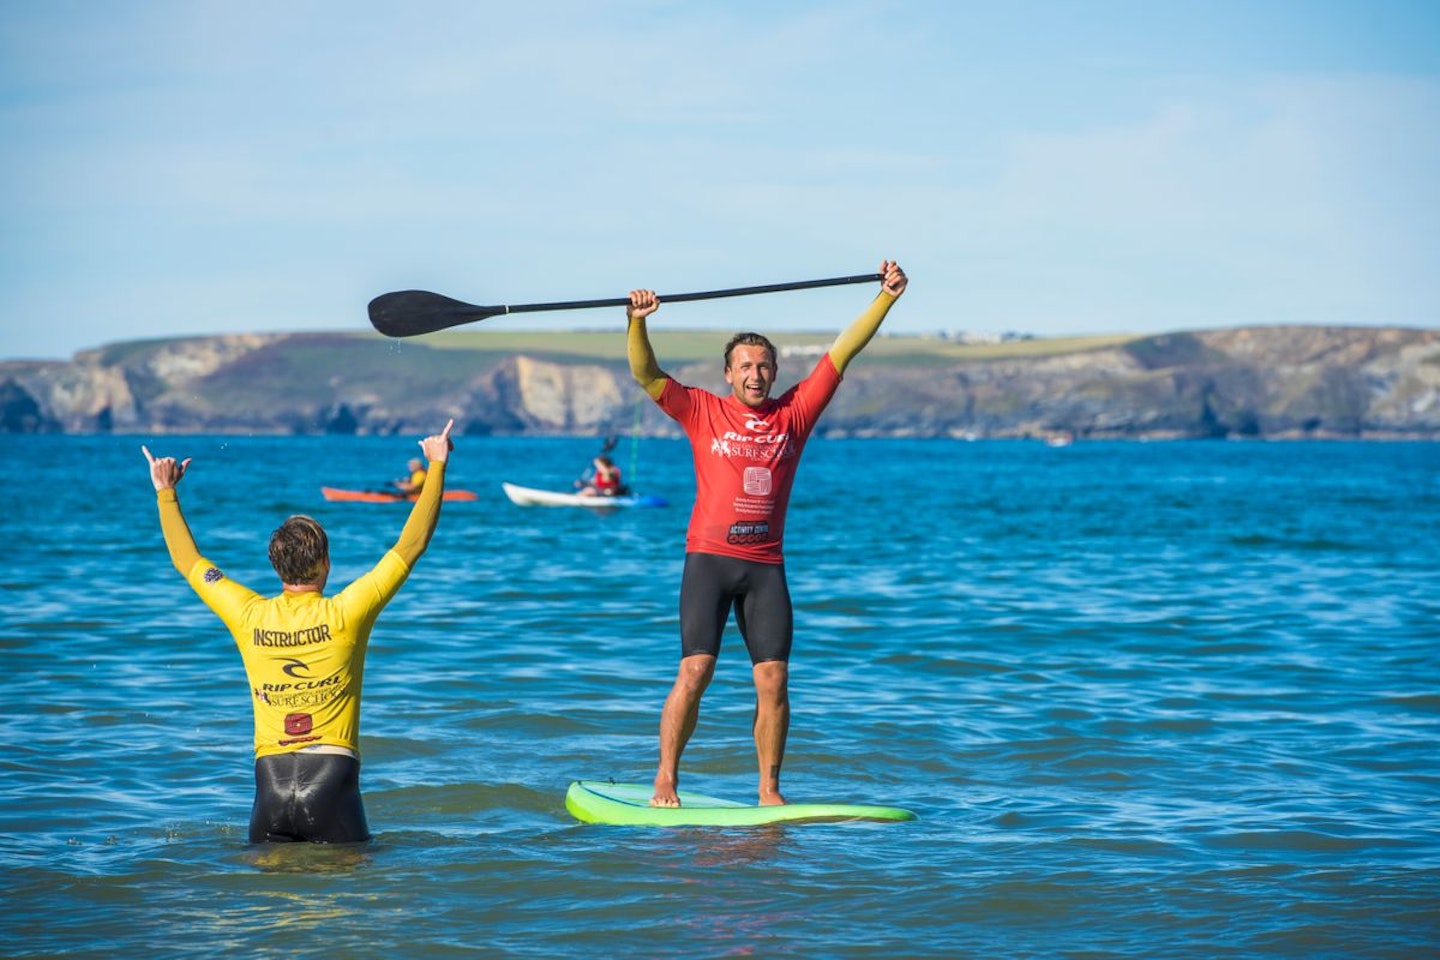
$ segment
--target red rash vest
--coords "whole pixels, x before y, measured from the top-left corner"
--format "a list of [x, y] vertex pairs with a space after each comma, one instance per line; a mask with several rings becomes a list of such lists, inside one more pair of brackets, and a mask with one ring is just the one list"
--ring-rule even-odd
[[823, 355], [810, 375], [779, 397], [770, 399], [757, 408], [748, 407], [732, 394], [720, 396], [703, 389], [684, 385], [668, 377], [657, 403], [684, 431], [691, 443], [698, 490], [687, 533], [686, 551], [707, 553], [772, 564], [783, 563], [782, 547], [786, 510], [803, 446], [842, 379], [828, 354]]

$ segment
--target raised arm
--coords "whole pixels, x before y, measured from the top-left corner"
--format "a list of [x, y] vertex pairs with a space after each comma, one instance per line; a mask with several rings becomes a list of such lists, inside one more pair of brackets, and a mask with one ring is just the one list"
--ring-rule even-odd
[[419, 443], [429, 463], [424, 484], [397, 542], [393, 548], [409, 568], [413, 567], [428, 546], [437, 524], [443, 495], [445, 471], [448, 454], [454, 447], [449, 435], [454, 425], [451, 419], [440, 434], [426, 437]]
[[152, 481], [155, 488], [162, 532], [173, 564], [180, 574], [187, 577], [201, 556], [178, 502], [177, 487], [191, 461], [190, 457], [180, 462], [171, 457], [158, 458], [153, 456], [146, 446], [142, 445], [142, 452], [149, 464]]
[[829, 350], [829, 354], [838, 372], [843, 374], [849, 362], [855, 358], [873, 338], [894, 302], [902, 295], [907, 285], [908, 279], [896, 262], [883, 260], [879, 271], [883, 277], [881, 291], [861, 315], [839, 334]]
[[630, 293], [630, 303], [627, 309], [627, 354], [632, 376], [652, 399], [659, 399], [668, 377], [659, 366], [647, 333], [646, 318], [659, 309], [659, 301], [652, 290], [635, 290]]

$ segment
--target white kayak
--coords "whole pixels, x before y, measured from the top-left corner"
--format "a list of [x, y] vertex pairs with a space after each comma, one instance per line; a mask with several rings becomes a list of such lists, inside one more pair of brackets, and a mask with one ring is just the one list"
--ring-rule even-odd
[[628, 495], [616, 496], [584, 495], [524, 487], [502, 481], [502, 487], [507, 497], [518, 506], [577, 507], [603, 511], [623, 508], [644, 507], [668, 507], [668, 502], [661, 497]]

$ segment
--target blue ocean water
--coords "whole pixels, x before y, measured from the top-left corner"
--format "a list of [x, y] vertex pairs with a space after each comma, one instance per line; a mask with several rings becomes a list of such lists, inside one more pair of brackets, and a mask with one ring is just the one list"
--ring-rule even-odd
[[[665, 439], [615, 451], [641, 488], [673, 506], [605, 515], [511, 506], [498, 482], [565, 488], [598, 447], [594, 440], [460, 438], [449, 481], [482, 497], [445, 507], [435, 543], [373, 634], [366, 678], [363, 785], [375, 842], [361, 847], [247, 847], [244, 837], [252, 791], [248, 695], [236, 650], [167, 562], [140, 447], [195, 459], [181, 497], [202, 549], [238, 580], [269, 589], [265, 537], [289, 512], [311, 512], [331, 531], [336, 583], [363, 572], [397, 535], [406, 507], [324, 503], [319, 485], [370, 486], [402, 473], [410, 438], [0, 437], [3, 488], [0, 642], [9, 670], [0, 721], [0, 942], [7, 957], [1270, 957], [1434, 957], [1440, 933], [1440, 446], [1420, 444], [1034, 443], [816, 439], [807, 452], [792, 505], [787, 564], [798, 613], [787, 795], [908, 806], [919, 822], [679, 831], [577, 825], [562, 808], [565, 785], [577, 777], [645, 781], [653, 775], [656, 721], [677, 657], [675, 602], [692, 481], [687, 447]], [[732, 633], [682, 772], [686, 788], [746, 800], [755, 791], [748, 661]]]

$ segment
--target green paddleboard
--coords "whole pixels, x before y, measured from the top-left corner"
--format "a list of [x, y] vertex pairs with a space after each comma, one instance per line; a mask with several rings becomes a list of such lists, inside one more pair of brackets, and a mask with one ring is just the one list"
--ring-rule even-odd
[[602, 781], [575, 781], [570, 784], [565, 799], [567, 809], [576, 819], [586, 823], [643, 826], [751, 826], [768, 824], [855, 821], [906, 821], [918, 819], [911, 811], [893, 807], [839, 803], [794, 803], [772, 806], [749, 805], [686, 791], [679, 791], [681, 806], [677, 808], [650, 807], [653, 786]]

